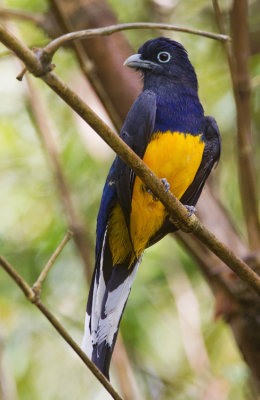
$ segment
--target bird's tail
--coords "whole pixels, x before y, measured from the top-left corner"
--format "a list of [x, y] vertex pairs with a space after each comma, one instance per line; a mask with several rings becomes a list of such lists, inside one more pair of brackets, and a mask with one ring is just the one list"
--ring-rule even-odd
[[97, 260], [90, 290], [88, 301], [85, 325], [85, 330], [82, 347], [83, 351], [88, 355], [104, 375], [109, 379], [109, 367], [116, 339], [121, 318], [137, 271], [141, 260], [136, 258], [129, 267], [129, 259], [122, 263], [113, 266], [108, 241], [105, 233], [101, 253]]

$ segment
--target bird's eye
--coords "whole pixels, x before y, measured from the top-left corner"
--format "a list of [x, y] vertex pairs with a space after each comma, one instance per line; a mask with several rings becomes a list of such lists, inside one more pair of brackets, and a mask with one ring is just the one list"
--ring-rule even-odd
[[161, 63], [165, 63], [169, 62], [169, 61], [171, 58], [171, 56], [169, 52], [163, 51], [161, 52], [159, 52], [157, 56], [157, 58]]

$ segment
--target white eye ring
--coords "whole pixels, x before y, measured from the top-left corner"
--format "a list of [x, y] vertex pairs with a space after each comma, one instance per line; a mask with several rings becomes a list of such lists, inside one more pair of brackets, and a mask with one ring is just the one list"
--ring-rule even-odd
[[[161, 52], [159, 52], [157, 56], [158, 61], [162, 63], [166, 63], [170, 61], [171, 57], [171, 54], [169, 52], [163, 51]], [[165, 59], [165, 55], [167, 56]], [[163, 59], [162, 57], [163, 55]]]

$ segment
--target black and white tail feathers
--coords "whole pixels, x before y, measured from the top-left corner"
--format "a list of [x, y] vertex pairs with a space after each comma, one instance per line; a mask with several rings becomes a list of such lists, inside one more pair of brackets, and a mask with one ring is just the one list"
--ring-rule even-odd
[[121, 318], [136, 274], [141, 260], [141, 258], [135, 259], [129, 267], [129, 259], [126, 259], [124, 263], [113, 266], [111, 254], [106, 230], [104, 235], [101, 253], [97, 259], [91, 285], [88, 302], [85, 324], [85, 329], [82, 347], [83, 351], [88, 355], [105, 376], [109, 379], [109, 367], [116, 339]]

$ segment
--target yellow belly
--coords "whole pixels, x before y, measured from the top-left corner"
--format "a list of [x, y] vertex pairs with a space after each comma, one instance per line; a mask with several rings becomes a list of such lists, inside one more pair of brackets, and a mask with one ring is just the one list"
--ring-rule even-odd
[[[143, 160], [150, 169], [160, 178], [166, 178], [170, 185], [170, 189], [179, 200], [192, 182], [200, 165], [205, 144], [201, 139], [201, 135], [196, 136], [175, 132], [166, 131], [168, 132], [154, 134], [146, 150]], [[139, 177], [136, 177], [133, 191], [132, 202], [132, 208], [130, 222], [130, 229], [132, 240], [136, 255], [139, 256], [145, 248], [149, 240], [161, 227], [167, 214], [165, 209], [160, 201], [154, 201], [153, 196], [149, 194]]]
[[[113, 264], [121, 264], [127, 257], [131, 257], [130, 266], [135, 256], [139, 257], [146, 247], [149, 240], [161, 227], [167, 214], [165, 209], [160, 201], [155, 201], [152, 195], [147, 192], [147, 189], [140, 179], [136, 176], [132, 198], [132, 207], [130, 219], [130, 224], [131, 242], [130, 240], [123, 213], [118, 202], [111, 213], [108, 231], [109, 243], [113, 259]], [[150, 169], [160, 178], [166, 178], [170, 185], [170, 189], [179, 200], [192, 182], [200, 165], [205, 145], [201, 139], [201, 135], [194, 136], [177, 132], [172, 132], [168, 131], [164, 133], [157, 133], [153, 135], [144, 155], [143, 160]], [[132, 246], [135, 248], [133, 253]]]

